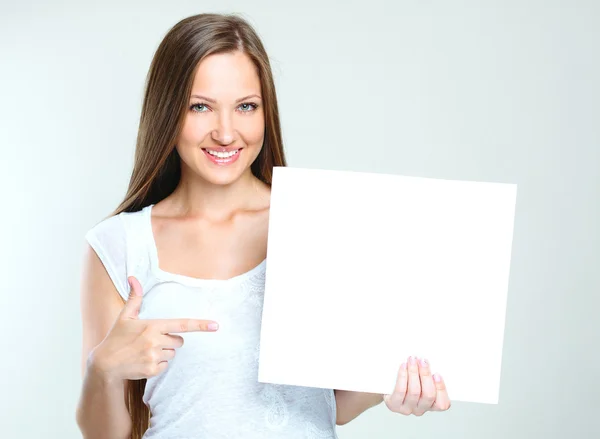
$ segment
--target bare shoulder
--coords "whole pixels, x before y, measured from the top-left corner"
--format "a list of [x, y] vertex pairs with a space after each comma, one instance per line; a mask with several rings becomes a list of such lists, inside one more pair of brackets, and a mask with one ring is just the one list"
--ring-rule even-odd
[[254, 195], [249, 202], [249, 211], [256, 213], [260, 215], [268, 215], [270, 207], [271, 199], [271, 187], [263, 182], [257, 179], [257, 183], [255, 185], [255, 190]]
[[259, 180], [255, 187], [256, 190], [252, 197], [248, 200], [247, 208], [240, 212], [239, 216], [252, 227], [268, 226], [268, 221], [270, 209], [271, 195], [271, 187]]

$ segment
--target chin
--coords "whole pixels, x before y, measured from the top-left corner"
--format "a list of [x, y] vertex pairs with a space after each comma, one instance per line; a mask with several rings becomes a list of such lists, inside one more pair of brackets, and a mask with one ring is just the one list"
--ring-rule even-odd
[[244, 176], [245, 172], [235, 172], [237, 173], [229, 172], [212, 172], [204, 170], [204, 172], [200, 172], [198, 173], [201, 178], [210, 184], [218, 186], [225, 186], [230, 185], [234, 183]]

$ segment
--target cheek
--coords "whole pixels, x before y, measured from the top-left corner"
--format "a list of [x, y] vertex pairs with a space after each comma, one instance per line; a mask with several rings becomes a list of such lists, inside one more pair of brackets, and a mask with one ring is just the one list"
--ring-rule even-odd
[[188, 117], [183, 125], [182, 130], [180, 134], [180, 138], [183, 143], [196, 143], [207, 135], [209, 131], [206, 124], [199, 123], [199, 120], [193, 117]]
[[261, 146], [264, 136], [265, 126], [263, 117], [258, 117], [258, 116], [248, 123], [245, 127], [245, 134], [246, 142], [254, 146]]

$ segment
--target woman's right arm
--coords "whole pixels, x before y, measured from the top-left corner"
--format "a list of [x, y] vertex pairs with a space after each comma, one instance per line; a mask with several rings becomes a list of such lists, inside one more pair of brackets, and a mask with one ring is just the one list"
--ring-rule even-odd
[[76, 413], [76, 421], [85, 439], [126, 439], [130, 437], [132, 424], [126, 403], [126, 381], [121, 379], [111, 379], [93, 354], [95, 348], [106, 336], [117, 319], [124, 305], [124, 301], [119, 294], [100, 259], [90, 245], [86, 244], [81, 282], [80, 293], [83, 341], [82, 346], [82, 367], [83, 383]]
[[126, 403], [126, 380], [148, 379], [163, 372], [184, 342], [184, 338], [176, 333], [197, 332], [213, 332], [218, 330], [218, 323], [211, 320], [191, 318], [159, 319], [138, 319], [144, 294], [140, 282], [133, 276], [128, 278], [130, 289], [126, 303], [120, 296], [97, 254], [89, 245], [85, 254], [81, 288], [81, 306], [83, 329], [83, 343], [82, 360], [83, 386], [76, 413], [76, 420], [85, 439], [129, 439], [132, 428], [132, 422]]

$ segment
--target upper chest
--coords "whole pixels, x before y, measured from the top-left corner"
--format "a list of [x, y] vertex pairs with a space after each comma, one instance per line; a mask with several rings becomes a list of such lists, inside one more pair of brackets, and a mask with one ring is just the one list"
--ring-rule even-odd
[[266, 256], [268, 229], [268, 213], [241, 215], [225, 221], [217, 222], [199, 219], [152, 218], [152, 230], [155, 249], [160, 269], [190, 277], [204, 279], [228, 279], [249, 271], [263, 261]]

